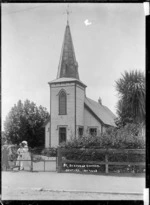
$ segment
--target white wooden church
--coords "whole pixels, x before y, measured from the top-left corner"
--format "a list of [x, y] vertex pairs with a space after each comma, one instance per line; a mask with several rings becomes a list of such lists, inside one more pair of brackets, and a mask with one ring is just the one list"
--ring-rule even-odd
[[49, 83], [50, 89], [50, 119], [44, 124], [45, 128], [45, 147], [54, 147], [58, 146], [62, 142], [68, 140], [73, 137], [77, 138], [81, 137], [85, 134], [98, 135], [103, 132], [104, 132], [107, 127], [112, 126], [116, 126], [114, 121], [116, 117], [111, 111], [110, 109], [103, 105], [102, 106], [101, 99], [97, 102], [91, 99], [86, 96], [86, 85], [80, 80], [78, 70], [78, 64], [76, 60], [75, 53], [70, 30], [69, 22], [67, 21], [62, 49], [58, 69], [57, 78]]

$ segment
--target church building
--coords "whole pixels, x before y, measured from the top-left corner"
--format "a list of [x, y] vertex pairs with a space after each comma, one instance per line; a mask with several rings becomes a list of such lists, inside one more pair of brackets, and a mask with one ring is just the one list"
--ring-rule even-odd
[[79, 138], [83, 136], [88, 134], [96, 136], [104, 132], [107, 127], [111, 126], [115, 126], [115, 120], [116, 116], [112, 113], [110, 109], [103, 105], [100, 99], [97, 102], [91, 99], [86, 96], [86, 85], [80, 80], [79, 75], [78, 68], [78, 64], [76, 60], [75, 54], [69, 23], [68, 20], [66, 25], [63, 43], [56, 80], [49, 82], [50, 90], [50, 119], [44, 124], [45, 128], [45, 147], [57, 147], [59, 144], [68, 140], [71, 138]]

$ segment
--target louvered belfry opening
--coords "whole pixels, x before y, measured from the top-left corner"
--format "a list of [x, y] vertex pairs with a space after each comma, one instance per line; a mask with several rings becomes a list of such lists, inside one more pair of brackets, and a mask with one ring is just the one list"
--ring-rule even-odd
[[74, 48], [71, 35], [70, 28], [69, 24], [67, 24], [65, 32], [63, 44], [61, 54], [59, 65], [58, 69], [57, 78], [67, 77], [68, 78], [75, 78], [79, 80], [78, 68], [78, 64], [76, 60]]
[[66, 115], [67, 113], [67, 97], [65, 92], [63, 91], [61, 91], [59, 95], [59, 115]]

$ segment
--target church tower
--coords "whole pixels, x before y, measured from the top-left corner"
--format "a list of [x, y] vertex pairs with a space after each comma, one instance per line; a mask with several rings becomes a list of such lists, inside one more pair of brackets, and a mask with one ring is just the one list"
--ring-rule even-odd
[[63, 142], [72, 138], [77, 138], [83, 132], [84, 122], [84, 107], [85, 91], [86, 85], [81, 82], [79, 78], [78, 68], [78, 64], [76, 60], [74, 48], [70, 29], [69, 22], [67, 21], [61, 53], [58, 69], [57, 76], [55, 80], [49, 82], [50, 88], [50, 127], [49, 146], [52, 147], [56, 146]]

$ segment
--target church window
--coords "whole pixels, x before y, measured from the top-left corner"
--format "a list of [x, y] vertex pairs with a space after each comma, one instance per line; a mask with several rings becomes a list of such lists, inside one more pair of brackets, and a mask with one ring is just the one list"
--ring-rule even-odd
[[67, 113], [67, 104], [66, 106], [67, 102], [67, 97], [65, 92], [63, 91], [61, 91], [59, 95], [59, 114], [62, 115], [66, 115]]
[[83, 136], [83, 127], [79, 127], [78, 130], [78, 136], [81, 137]]
[[89, 130], [89, 134], [93, 136], [97, 136], [97, 128], [90, 128]]

